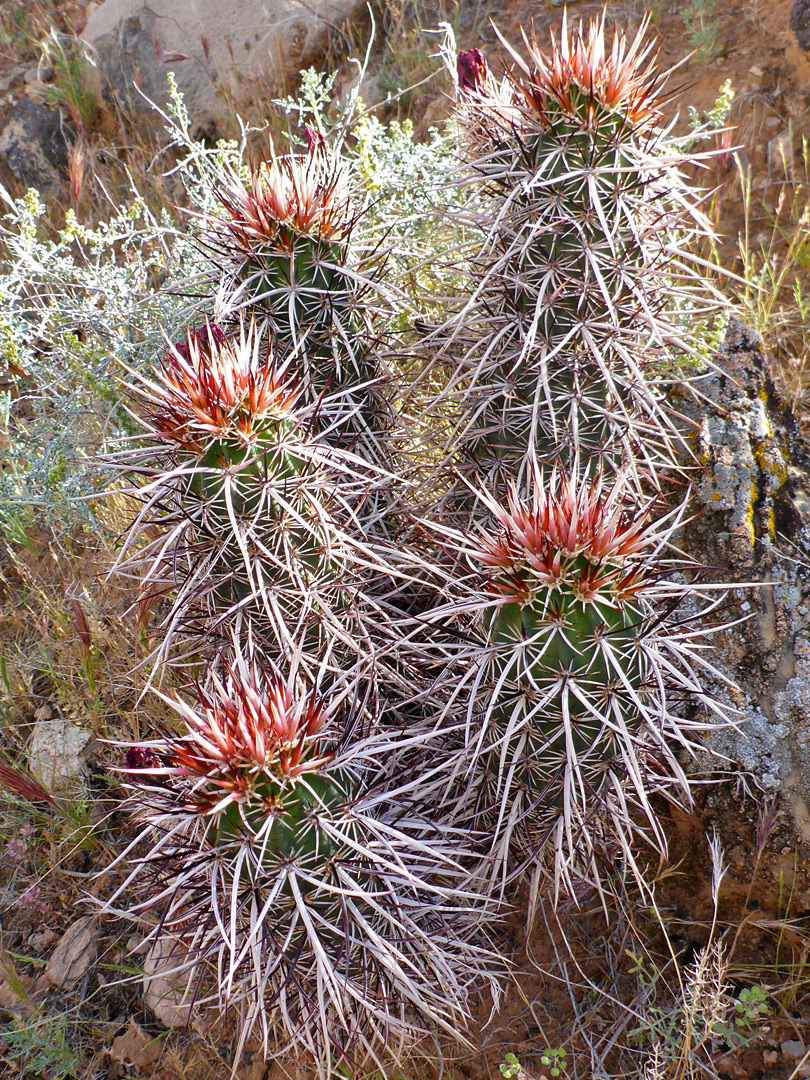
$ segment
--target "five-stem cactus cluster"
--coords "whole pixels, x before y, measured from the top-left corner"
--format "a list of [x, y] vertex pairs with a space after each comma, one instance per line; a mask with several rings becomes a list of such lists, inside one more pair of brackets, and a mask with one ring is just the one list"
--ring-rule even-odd
[[[142, 851], [117, 896], [137, 890], [133, 911], [155, 919], [151, 933], [194, 1002], [233, 1005], [245, 1039], [257, 1026], [266, 1044], [283, 1034], [313, 1054], [321, 1072], [382, 1055], [425, 1029], [463, 1037], [473, 994], [487, 988], [495, 1004], [504, 969], [490, 943], [522, 877], [552, 902], [605, 888], [606, 874], [641, 873], [636, 856], [644, 840], [666, 850], [655, 799], [690, 797], [680, 760], [710, 716], [724, 717], [699, 678], [712, 603], [688, 581], [690, 565], [672, 555], [669, 540], [682, 519], [684, 433], [667, 400], [663, 374], [689, 345], [680, 310], [714, 303], [688, 251], [707, 225], [679, 171], [680, 158], [660, 127], [658, 86], [642, 30], [631, 43], [599, 22], [563, 33], [549, 56], [528, 39], [503, 80], [494, 79], [477, 49], [460, 55], [456, 120], [470, 197], [460, 216], [470, 236], [465, 285], [444, 322], [422, 344], [425, 366], [408, 383], [382, 331], [393, 322], [383, 256], [364, 236], [364, 219], [333, 150], [308, 128], [308, 149], [222, 176], [213, 193], [221, 209], [204, 220], [200, 245], [212, 265], [205, 312], [147, 373], [127, 373], [145, 433], [120, 459], [140, 502], [119, 565], [139, 578], [139, 614], [153, 640], [153, 681], [171, 676], [179, 691], [156, 690], [178, 715], [184, 730], [130, 749], [124, 771], [141, 834], [128, 851]], [[677, 612], [683, 599], [703, 615], [699, 627]]]

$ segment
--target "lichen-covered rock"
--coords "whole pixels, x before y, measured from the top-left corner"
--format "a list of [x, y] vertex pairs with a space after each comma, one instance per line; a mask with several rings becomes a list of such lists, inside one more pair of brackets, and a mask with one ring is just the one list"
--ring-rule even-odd
[[719, 371], [710, 372], [700, 383], [701, 404], [684, 409], [697, 422], [696, 446], [700, 470], [695, 484], [699, 512], [685, 528], [684, 546], [689, 553], [708, 566], [719, 581], [760, 583], [733, 590], [741, 622], [717, 636], [712, 662], [738, 684], [735, 690], [718, 684], [714, 689], [739, 709], [738, 730], [717, 730], [708, 740], [709, 746], [746, 771], [760, 788], [784, 790], [789, 796], [799, 828], [810, 817], [810, 612], [810, 457], [789, 406], [779, 397], [770, 375], [762, 341], [754, 331], [733, 319], [718, 361]]
[[63, 719], [38, 719], [34, 727], [28, 749], [29, 768], [33, 776], [49, 791], [54, 793], [69, 790], [75, 781], [85, 773], [96, 743], [92, 734]]

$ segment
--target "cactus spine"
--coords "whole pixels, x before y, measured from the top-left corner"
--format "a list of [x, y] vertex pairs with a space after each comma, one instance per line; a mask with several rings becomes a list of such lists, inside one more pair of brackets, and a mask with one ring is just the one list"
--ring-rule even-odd
[[[474, 944], [475, 923], [487, 905], [458, 890], [463, 877], [450, 840], [409, 812], [402, 783], [396, 796], [387, 796], [379, 783], [392, 747], [379, 735], [346, 748], [350, 711], [344, 694], [325, 701], [290, 673], [284, 680], [264, 662], [249, 664], [240, 657], [222, 674], [210, 669], [195, 708], [178, 699], [166, 699], [181, 716], [187, 733], [130, 751], [126, 765], [133, 813], [152, 842], [148, 854], [135, 865], [120, 892], [147, 876], [153, 884], [141, 908], [163, 908], [159, 932], [176, 940], [174, 961], [200, 1003], [238, 1004], [244, 1011], [242, 1043], [258, 1023], [267, 1049], [268, 1031], [278, 1029], [312, 1054], [320, 1071], [328, 1075], [342, 1056], [360, 1050], [373, 1056], [413, 1031], [417, 1015], [455, 1036], [469, 1024], [467, 997], [497, 963], [492, 955]], [[219, 985], [209, 998], [198, 989], [211, 964], [220, 972]]]
[[628, 470], [638, 491], [658, 486], [661, 470], [673, 468], [684, 446], [656, 373], [664, 361], [689, 344], [678, 324], [677, 307], [682, 297], [712, 299], [685, 250], [689, 239], [711, 230], [679, 172], [681, 160], [658, 130], [660, 80], [653, 74], [645, 22], [631, 44], [617, 31], [609, 47], [602, 19], [569, 31], [564, 17], [560, 41], [546, 57], [533, 38], [524, 40], [528, 61], [504, 41], [515, 66], [499, 84], [487, 71], [484, 60], [463, 60], [458, 113], [477, 193], [484, 192], [470, 216], [480, 231], [480, 251], [472, 260], [470, 298], [458, 318], [443, 331], [451, 355], [461, 357], [457, 381], [460, 440], [472, 471], [519, 476], [526, 470], [528, 447], [542, 465], [577, 465], [589, 472]]

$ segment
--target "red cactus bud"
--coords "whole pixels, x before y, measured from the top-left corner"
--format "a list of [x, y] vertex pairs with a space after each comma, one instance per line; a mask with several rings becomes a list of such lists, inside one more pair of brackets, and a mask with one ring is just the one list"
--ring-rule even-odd
[[173, 348], [180, 357], [187, 362], [191, 362], [191, 341], [197, 346], [205, 350], [210, 338], [219, 344], [225, 340], [225, 333], [218, 324], [206, 322], [204, 326], [190, 330], [185, 341], [174, 343]]
[[483, 55], [477, 47], [460, 51], [457, 60], [458, 86], [459, 90], [469, 92], [482, 89], [486, 80], [488, 73], [487, 65]]
[[163, 782], [160, 778], [152, 774], [150, 770], [165, 770], [164, 764], [156, 753], [145, 747], [136, 746], [128, 748], [123, 771], [127, 779], [131, 782], [143, 782], [143, 774], [149, 769], [148, 779], [152, 782], [157, 783]]
[[309, 125], [305, 125], [304, 129], [309, 153], [314, 156], [321, 152], [325, 152], [327, 147], [326, 138], [322, 133]]

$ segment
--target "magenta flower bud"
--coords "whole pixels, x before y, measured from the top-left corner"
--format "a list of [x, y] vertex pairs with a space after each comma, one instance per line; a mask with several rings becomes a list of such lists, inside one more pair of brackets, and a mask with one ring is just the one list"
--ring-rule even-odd
[[127, 780], [134, 783], [141, 782], [147, 777], [150, 782], [163, 783], [162, 777], [158, 777], [151, 773], [144, 775], [144, 770], [163, 769], [165, 765], [158, 755], [146, 747], [130, 747], [127, 751], [125, 760], [124, 771]]
[[319, 131], [309, 125], [305, 125], [304, 129], [309, 153], [313, 156], [319, 152], [326, 151], [327, 144], [325, 136]]
[[191, 358], [190, 344], [192, 340], [198, 347], [205, 347], [208, 343], [209, 337], [219, 344], [225, 340], [225, 333], [217, 323], [206, 323], [205, 325], [189, 331], [186, 342], [175, 342], [173, 348], [182, 359], [189, 362]]
[[487, 78], [488, 72], [487, 64], [481, 51], [477, 48], [460, 51], [457, 61], [458, 84], [459, 90], [468, 92], [482, 89]]

